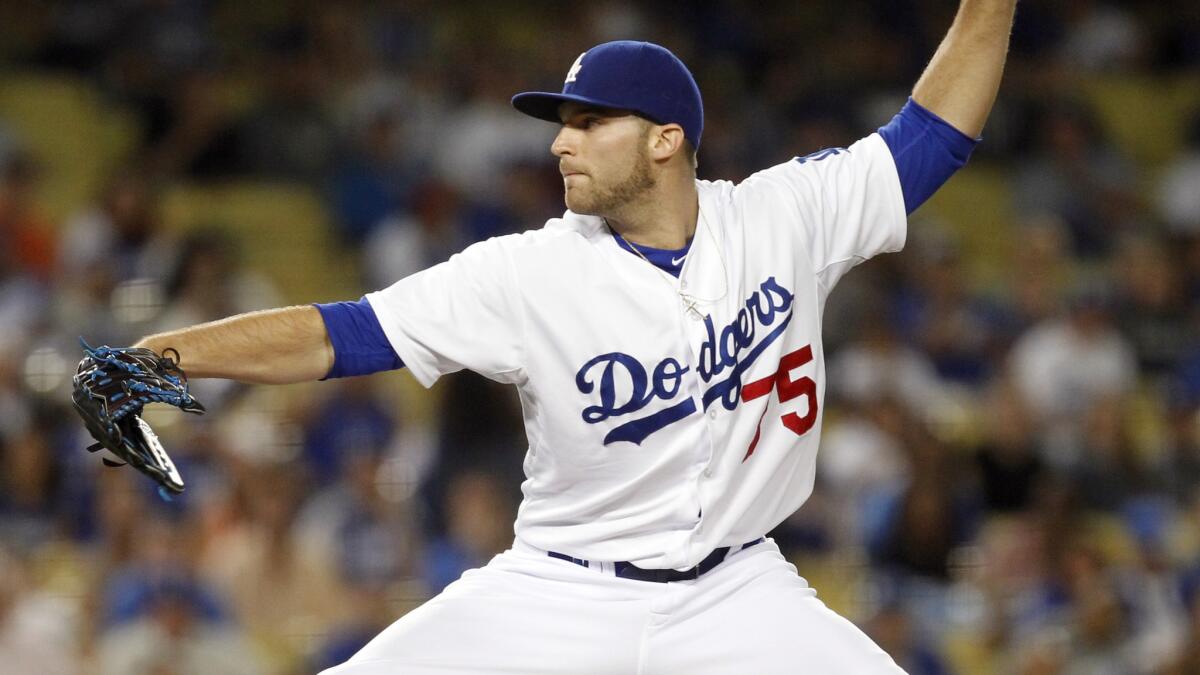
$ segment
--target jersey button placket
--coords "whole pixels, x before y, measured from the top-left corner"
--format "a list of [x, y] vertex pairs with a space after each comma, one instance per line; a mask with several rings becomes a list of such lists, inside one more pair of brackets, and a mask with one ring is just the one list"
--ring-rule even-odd
[[[713, 473], [712, 462], [715, 460], [711, 451], [708, 458], [708, 462], [701, 473], [703, 478], [711, 478]], [[711, 423], [716, 420], [718, 412], [715, 407], [708, 411], [707, 415]]]

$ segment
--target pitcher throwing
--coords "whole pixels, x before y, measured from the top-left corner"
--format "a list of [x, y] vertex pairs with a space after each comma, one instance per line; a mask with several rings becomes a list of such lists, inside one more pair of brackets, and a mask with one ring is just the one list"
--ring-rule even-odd
[[561, 92], [519, 94], [511, 100], [517, 110], [561, 126], [550, 150], [559, 160], [568, 211], [537, 229], [475, 244], [446, 261], [357, 301], [256, 312], [147, 338], [137, 344], [160, 354], [171, 348], [189, 375], [278, 384], [407, 367], [424, 386], [463, 368], [518, 387], [529, 443], [513, 546], [389, 627], [332, 674], [437, 673], [900, 673], [893, 660], [850, 622], [829, 610], [765, 534], [803, 505], [813, 487], [826, 377], [821, 338], [823, 304], [840, 277], [863, 260], [904, 246], [907, 216], [965, 163], [997, 96], [1016, 0], [963, 0], [954, 23], [901, 111], [887, 125], [846, 148], [825, 149], [755, 173], [740, 184], [695, 178], [704, 120], [700, 92], [686, 66], [664, 47], [642, 42], [614, 41], [586, 50], [570, 65]]

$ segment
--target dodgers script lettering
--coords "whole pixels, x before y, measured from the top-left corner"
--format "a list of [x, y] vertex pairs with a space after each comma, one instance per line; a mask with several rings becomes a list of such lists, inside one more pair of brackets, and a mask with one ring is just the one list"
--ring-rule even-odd
[[[791, 319], [794, 296], [772, 276], [748, 297], [734, 319], [718, 331], [709, 314], [704, 319], [707, 335], [699, 351], [698, 373], [703, 382], [710, 385], [702, 395], [703, 408], [720, 399], [724, 409], [733, 410], [741, 398], [742, 376], [768, 347], [784, 333]], [[672, 356], [663, 359], [650, 369], [636, 358], [623, 352], [609, 352], [589, 359], [578, 371], [575, 379], [578, 390], [584, 394], [598, 393], [600, 401], [584, 408], [581, 415], [584, 422], [594, 424], [639, 412], [656, 401], [673, 402], [681, 390], [682, 378], [691, 369]], [[689, 396], [652, 414], [627, 421], [611, 429], [605, 436], [604, 444], [627, 440], [638, 445], [651, 434], [696, 412], [698, 408], [695, 400]], [[760, 329], [770, 329], [764, 336]]]

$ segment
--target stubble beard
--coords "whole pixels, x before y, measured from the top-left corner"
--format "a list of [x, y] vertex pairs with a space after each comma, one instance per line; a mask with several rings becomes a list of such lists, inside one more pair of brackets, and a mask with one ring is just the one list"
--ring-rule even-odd
[[619, 218], [629, 205], [639, 200], [656, 187], [657, 182], [651, 171], [651, 161], [647, 152], [643, 151], [638, 153], [633, 167], [625, 178], [615, 185], [599, 188], [592, 194], [582, 198], [568, 199], [568, 207], [577, 214], [615, 218]]

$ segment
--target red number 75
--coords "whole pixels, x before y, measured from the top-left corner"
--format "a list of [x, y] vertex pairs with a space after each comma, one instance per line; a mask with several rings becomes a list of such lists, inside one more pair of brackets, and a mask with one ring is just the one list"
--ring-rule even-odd
[[[818, 407], [816, 384], [814, 380], [806, 376], [792, 379], [791, 371], [812, 362], [813, 358], [811, 346], [805, 346], [782, 357], [777, 371], [773, 375], [743, 385], [741, 395], [742, 401], [747, 402], [768, 395], [773, 388], [777, 389], [780, 403], [784, 403], [802, 396], [807, 398], [807, 413], [802, 417], [793, 412], [780, 416], [783, 426], [801, 436], [811, 429], [817, 419]], [[747, 459], [753, 452], [760, 438], [762, 418], [760, 417], [759, 426], [743, 460]]]

